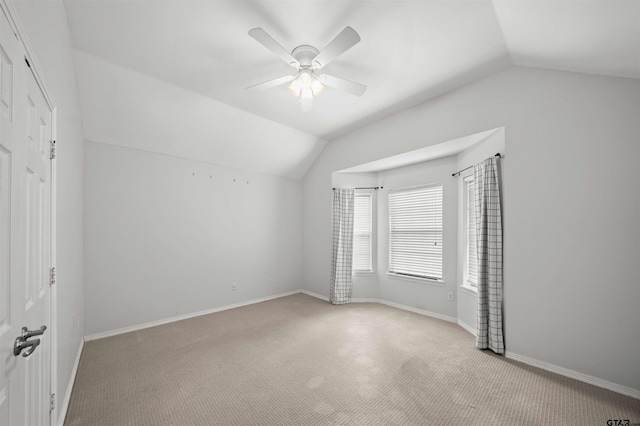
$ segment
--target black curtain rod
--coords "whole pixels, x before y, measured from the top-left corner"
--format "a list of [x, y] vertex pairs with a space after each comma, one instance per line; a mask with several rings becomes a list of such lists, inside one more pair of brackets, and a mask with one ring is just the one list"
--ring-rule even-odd
[[[461, 173], [469, 169], [473, 168], [473, 166], [470, 166], [466, 168], [452, 174], [453, 177], [460, 175], [460, 173]], [[496, 153], [494, 157], [504, 158], [504, 156], [499, 153]]]
[[[381, 186], [379, 187], [359, 187], [353, 188], [351, 189], [361, 190], [368, 189], [372, 189], [376, 190], [379, 189], [383, 189], [383, 187]], [[335, 187], [331, 189], [333, 190], [340, 189]]]

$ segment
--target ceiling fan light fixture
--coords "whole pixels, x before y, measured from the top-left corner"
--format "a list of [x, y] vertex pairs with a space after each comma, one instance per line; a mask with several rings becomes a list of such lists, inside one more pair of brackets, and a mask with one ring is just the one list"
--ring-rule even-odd
[[310, 86], [312, 81], [312, 77], [311, 73], [312, 72], [307, 69], [303, 69], [300, 73], [298, 77], [298, 80], [302, 87], [307, 88], [311, 87]]
[[307, 69], [302, 69], [299, 73], [297, 77], [293, 80], [289, 86], [289, 90], [296, 96], [299, 96], [300, 89], [306, 88], [310, 88], [314, 82], [317, 78], [313, 75], [311, 71]]
[[300, 94], [300, 99], [302, 100], [313, 99], [313, 92], [311, 88], [309, 87], [310, 88], [305, 88], [301, 89]]
[[299, 97], [302, 86], [299, 81], [298, 78], [295, 78], [288, 87], [289, 90], [294, 96]]
[[323, 90], [325, 86], [321, 83], [319, 79], [314, 76], [311, 82], [310, 86], [314, 96], [316, 96], [320, 94]]
[[291, 83], [288, 87], [289, 90], [294, 96], [299, 97], [300, 103], [303, 111], [310, 111], [312, 105], [313, 97], [319, 95], [325, 87], [310, 69], [303, 69], [295, 79]]

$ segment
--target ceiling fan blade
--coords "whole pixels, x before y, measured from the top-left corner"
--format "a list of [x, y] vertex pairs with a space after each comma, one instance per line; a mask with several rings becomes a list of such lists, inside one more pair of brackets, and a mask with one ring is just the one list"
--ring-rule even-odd
[[313, 64], [314, 68], [319, 69], [325, 66], [331, 61], [359, 42], [361, 39], [357, 32], [351, 27], [347, 26], [313, 59]]
[[287, 75], [278, 78], [247, 87], [246, 90], [254, 92], [264, 90], [287, 83], [293, 80], [297, 75]]
[[275, 54], [288, 64], [296, 68], [300, 65], [298, 61], [276, 41], [265, 31], [261, 28], [254, 28], [247, 33], [253, 38]]
[[325, 74], [320, 74], [318, 77], [321, 83], [326, 85], [352, 94], [357, 96], [361, 96], [366, 92], [367, 86], [362, 84], [343, 79], [329, 75]]

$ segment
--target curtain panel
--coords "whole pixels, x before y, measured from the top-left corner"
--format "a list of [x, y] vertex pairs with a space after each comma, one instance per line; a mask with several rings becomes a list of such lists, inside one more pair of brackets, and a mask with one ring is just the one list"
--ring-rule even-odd
[[352, 269], [353, 249], [354, 207], [355, 189], [335, 189], [333, 192], [333, 220], [332, 234], [333, 240], [330, 289], [330, 302], [333, 304], [345, 304], [350, 302], [352, 291]]
[[498, 354], [504, 354], [503, 322], [502, 309], [502, 227], [500, 193], [498, 173], [499, 157], [492, 157], [474, 167], [475, 190], [476, 200], [476, 221], [478, 276], [477, 288], [478, 296], [477, 329], [476, 346], [481, 349], [489, 349]]

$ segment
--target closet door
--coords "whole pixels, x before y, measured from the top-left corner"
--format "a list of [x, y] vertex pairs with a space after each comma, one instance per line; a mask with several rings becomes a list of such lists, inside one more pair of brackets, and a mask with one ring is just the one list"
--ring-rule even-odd
[[4, 13], [0, 10], [0, 425], [50, 425], [51, 332], [49, 328], [50, 314], [50, 290], [51, 168], [50, 149], [52, 113], [25, 58], [25, 54]]

